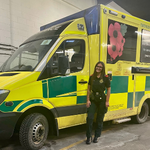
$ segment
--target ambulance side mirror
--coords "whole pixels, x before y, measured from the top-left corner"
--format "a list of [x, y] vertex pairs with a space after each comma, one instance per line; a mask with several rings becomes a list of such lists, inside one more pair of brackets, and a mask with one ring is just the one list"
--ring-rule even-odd
[[70, 74], [70, 70], [69, 59], [67, 56], [60, 56], [58, 60], [59, 74], [65, 76], [65, 75], [69, 75]]

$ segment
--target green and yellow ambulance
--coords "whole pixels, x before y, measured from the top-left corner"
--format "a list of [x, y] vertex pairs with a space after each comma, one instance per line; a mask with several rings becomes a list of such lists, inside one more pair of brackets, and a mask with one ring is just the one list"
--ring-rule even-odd
[[98, 5], [85, 10], [41, 27], [41, 31], [26, 40], [12, 56], [2, 65], [0, 75], [0, 138], [4, 139], [10, 138], [14, 132], [19, 132], [19, 138], [22, 145], [28, 149], [38, 149], [43, 146], [44, 142], [49, 134], [59, 135], [59, 130], [65, 128], [86, 123], [86, 96], [89, 76], [93, 73], [95, 64], [99, 61], [103, 61], [106, 66], [106, 71], [111, 81], [111, 87], [110, 106], [105, 116], [105, 121], [128, 117], [130, 117], [138, 123], [142, 123], [146, 121], [150, 112], [150, 67], [150, 23], [141, 19], [111, 9], [102, 5]]

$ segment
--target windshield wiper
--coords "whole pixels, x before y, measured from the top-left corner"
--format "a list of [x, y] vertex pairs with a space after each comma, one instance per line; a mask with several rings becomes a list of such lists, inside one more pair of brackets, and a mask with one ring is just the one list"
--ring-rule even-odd
[[2, 71], [5, 72], [10, 72], [17, 71], [21, 71], [19, 70], [8, 70], [6, 71]]
[[[7, 71], [2, 71], [4, 72], [8, 72], [21, 71], [32, 71], [30, 70], [9, 70]], [[1, 70], [0, 72], [2, 72]]]

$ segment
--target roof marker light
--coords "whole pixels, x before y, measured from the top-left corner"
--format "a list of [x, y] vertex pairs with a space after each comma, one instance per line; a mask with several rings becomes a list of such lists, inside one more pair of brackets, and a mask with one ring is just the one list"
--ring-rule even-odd
[[105, 9], [103, 11], [105, 15], [107, 13], [107, 9]]
[[116, 16], [118, 15], [118, 13], [113, 11], [109, 10], [109, 13]]

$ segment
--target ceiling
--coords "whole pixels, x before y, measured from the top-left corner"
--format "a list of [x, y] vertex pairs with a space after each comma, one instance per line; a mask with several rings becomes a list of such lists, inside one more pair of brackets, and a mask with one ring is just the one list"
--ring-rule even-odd
[[132, 15], [145, 20], [150, 21], [150, 0], [97, 0], [98, 5], [99, 4], [103, 4], [106, 5], [111, 2], [113, 1], [128, 12]]

